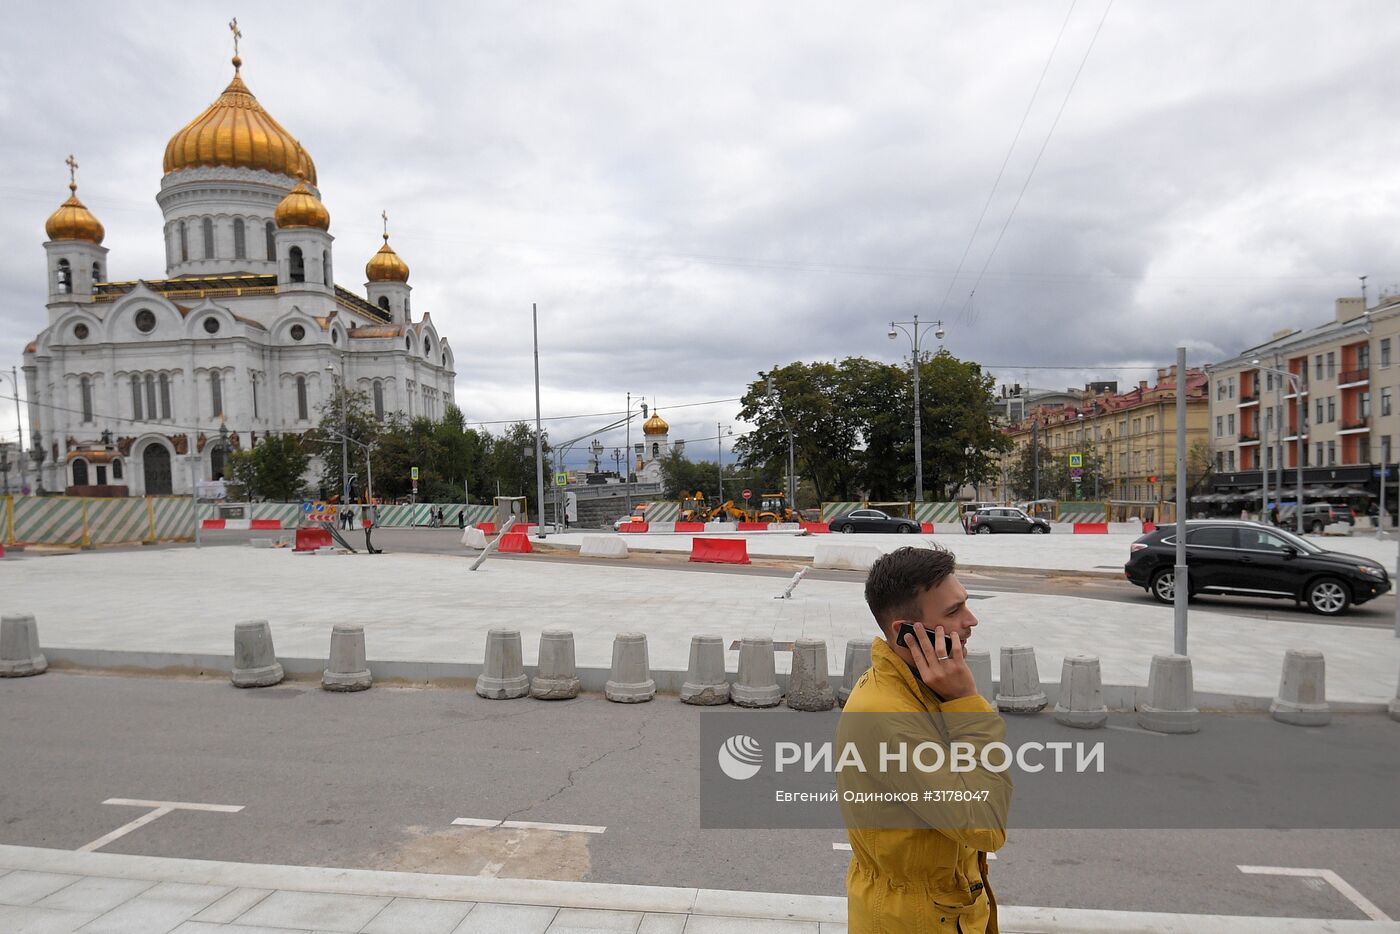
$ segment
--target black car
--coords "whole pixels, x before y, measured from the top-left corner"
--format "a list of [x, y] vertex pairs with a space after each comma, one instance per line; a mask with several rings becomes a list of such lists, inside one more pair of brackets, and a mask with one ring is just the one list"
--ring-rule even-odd
[[860, 532], [891, 533], [917, 533], [921, 531], [921, 525], [915, 520], [890, 516], [880, 510], [864, 508], [837, 517], [828, 524], [831, 532], [847, 533]]
[[[1391, 590], [1386, 568], [1371, 559], [1329, 551], [1288, 531], [1253, 522], [1235, 520], [1187, 522], [1186, 555], [1190, 595], [1211, 594], [1292, 599], [1323, 615], [1341, 615], [1351, 604], [1363, 604]], [[1136, 540], [1125, 568], [1127, 580], [1144, 588], [1161, 603], [1173, 603], [1175, 589], [1176, 526], [1161, 526]]]
[[981, 508], [967, 517], [967, 534], [1015, 533], [1048, 534], [1051, 530], [1050, 524], [1047, 520], [1030, 516], [1018, 508], [1010, 507]]

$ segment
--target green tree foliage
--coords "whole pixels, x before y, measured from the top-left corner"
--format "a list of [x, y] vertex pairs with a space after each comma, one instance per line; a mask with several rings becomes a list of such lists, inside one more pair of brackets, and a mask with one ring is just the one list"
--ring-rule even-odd
[[[1110, 480], [1104, 472], [1106, 466], [1089, 447], [1082, 451], [1083, 461], [1080, 483], [1074, 483], [1066, 452], [1048, 452], [1042, 443], [1038, 450], [1040, 466], [1039, 495], [1040, 499], [1075, 500], [1092, 499], [1094, 495], [1095, 477], [1099, 477], [1099, 500], [1108, 499], [1112, 488]], [[1009, 486], [1016, 497], [1030, 501], [1035, 495], [1035, 460], [1033, 456], [1033, 445], [1025, 444], [1012, 459], [1007, 478]]]
[[304, 476], [309, 460], [300, 435], [271, 435], [262, 439], [252, 449], [233, 452], [230, 458], [231, 475], [236, 483], [240, 484], [248, 498], [280, 502], [293, 502], [304, 498], [306, 484]]

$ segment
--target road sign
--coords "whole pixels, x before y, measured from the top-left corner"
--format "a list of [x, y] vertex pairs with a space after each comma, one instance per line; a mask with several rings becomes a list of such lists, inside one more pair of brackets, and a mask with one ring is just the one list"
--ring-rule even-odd
[[1082, 453], [1071, 453], [1069, 456], [1069, 466], [1072, 468], [1082, 468], [1083, 464], [1083, 457]]
[[1375, 477], [1389, 479], [1392, 475], [1392, 469], [1387, 467], [1385, 468], [1378, 468], [1372, 471]]
[[748, 500], [752, 498], [752, 491], [746, 488], [742, 490], [742, 499]]
[[415, 481], [419, 480], [419, 469], [416, 465], [411, 468], [411, 480]]
[[1082, 477], [1083, 469], [1080, 467], [1072, 467], [1070, 471], [1072, 478], [1077, 481]]
[[555, 476], [555, 482], [557, 486], [563, 487], [568, 485], [568, 474], [565, 472], [557, 472]]
[[303, 501], [302, 506], [302, 511], [305, 513], [310, 513], [312, 510], [312, 506], [311, 502], [307, 501]]

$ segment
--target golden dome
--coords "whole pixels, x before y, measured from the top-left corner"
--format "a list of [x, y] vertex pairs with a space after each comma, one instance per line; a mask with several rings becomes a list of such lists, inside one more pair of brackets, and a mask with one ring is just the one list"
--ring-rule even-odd
[[648, 436], [655, 435], [666, 435], [669, 430], [669, 426], [667, 422], [660, 417], [658, 413], [651, 416], [643, 425], [643, 433]]
[[101, 245], [105, 235], [104, 227], [76, 196], [76, 184], [70, 182], [70, 196], [46, 221], [46, 232], [50, 240], [79, 240]]
[[170, 139], [164, 154], [164, 173], [168, 174], [188, 168], [215, 166], [264, 170], [292, 177], [304, 176], [314, 185], [317, 179], [314, 163], [298, 141], [265, 111], [238, 75], [242, 60], [234, 56], [235, 74], [233, 79], [218, 99]]
[[365, 269], [367, 280], [374, 282], [407, 282], [409, 275], [409, 267], [388, 244], [388, 233], [384, 236], [384, 243], [367, 264]]
[[328, 230], [330, 219], [328, 211], [320, 200], [307, 188], [303, 179], [299, 179], [297, 185], [280, 201], [275, 210], [274, 219], [279, 228], [311, 227]]

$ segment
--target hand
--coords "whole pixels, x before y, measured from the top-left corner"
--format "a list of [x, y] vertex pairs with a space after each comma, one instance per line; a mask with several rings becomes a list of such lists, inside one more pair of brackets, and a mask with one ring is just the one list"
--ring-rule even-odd
[[974, 695], [976, 691], [975, 679], [966, 662], [960, 637], [955, 633], [948, 634], [952, 648], [947, 656], [940, 656], [936, 650], [945, 644], [945, 630], [941, 625], [935, 627], [932, 642], [929, 633], [921, 622], [915, 622], [914, 627], [916, 636], [906, 635], [905, 646], [910, 652], [923, 683], [946, 701]]

